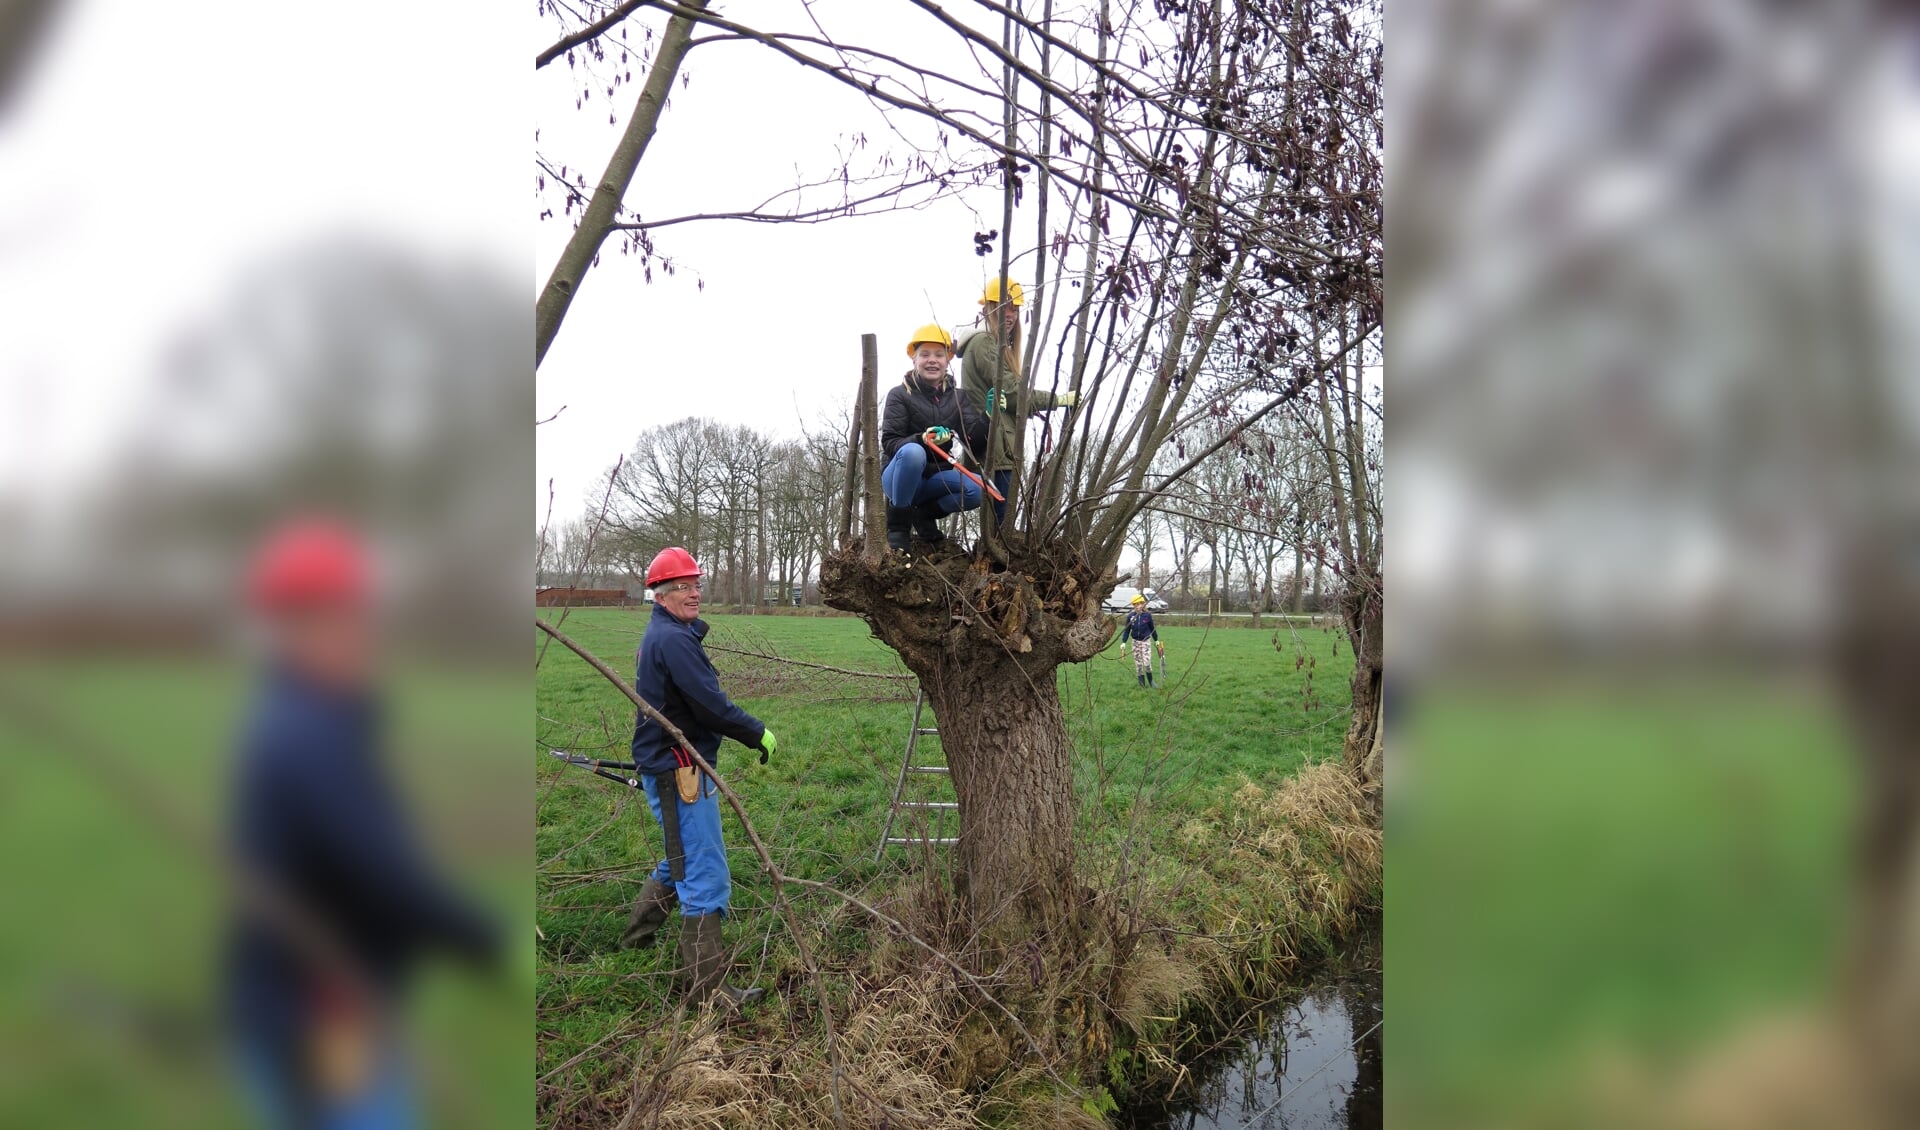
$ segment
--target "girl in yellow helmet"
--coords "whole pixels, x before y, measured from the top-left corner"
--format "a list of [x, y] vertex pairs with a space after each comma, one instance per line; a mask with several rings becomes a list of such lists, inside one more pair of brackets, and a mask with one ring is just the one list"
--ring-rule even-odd
[[[940, 428], [961, 439], [970, 451], [985, 442], [985, 422], [978, 412], [969, 408], [947, 374], [952, 354], [952, 337], [937, 324], [917, 329], [906, 348], [913, 367], [886, 397], [880, 431], [884, 467], [881, 478], [887, 504], [887, 538], [890, 548], [905, 551], [910, 547], [909, 532], [930, 545], [945, 540], [936, 522], [942, 516], [980, 505], [980, 487], [927, 448], [926, 432]], [[949, 452], [955, 447], [952, 437], [941, 442]]]
[[[992, 435], [983, 459], [997, 489], [1004, 495], [1016, 460], [1016, 439], [1030, 412], [1075, 406], [1077, 395], [1069, 390], [1056, 395], [1026, 388], [1021, 368], [1022, 344], [1020, 309], [1024, 304], [1024, 292], [1017, 282], [1008, 284], [1006, 301], [1002, 301], [999, 278], [990, 279], [980, 299], [982, 329], [963, 338], [960, 351], [962, 359], [962, 390], [970, 408], [990, 422]], [[1004, 519], [1004, 503], [994, 502], [997, 519]]]

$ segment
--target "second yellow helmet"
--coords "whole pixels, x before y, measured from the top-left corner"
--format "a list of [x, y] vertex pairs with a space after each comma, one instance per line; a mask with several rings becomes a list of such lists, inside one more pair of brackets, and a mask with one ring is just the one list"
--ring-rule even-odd
[[945, 346], [951, 353], [954, 345], [953, 339], [947, 330], [936, 324], [927, 324], [916, 330], [906, 346], [906, 353], [910, 358], [914, 355], [916, 347], [922, 343], [935, 343]]
[[[996, 277], [988, 281], [981, 299], [981, 304], [992, 304], [1001, 302], [1000, 279]], [[1012, 303], [1016, 307], [1023, 306], [1024, 302], [1023, 288], [1016, 282], [1010, 282], [1008, 288]]]

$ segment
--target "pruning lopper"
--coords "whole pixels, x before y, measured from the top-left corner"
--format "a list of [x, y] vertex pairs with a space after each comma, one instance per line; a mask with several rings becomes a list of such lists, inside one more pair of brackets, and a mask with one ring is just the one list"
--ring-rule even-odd
[[940, 454], [946, 462], [980, 487], [991, 498], [997, 502], [1005, 502], [1004, 495], [980, 476], [965, 467], [942, 445], [953, 436], [952, 430], [944, 427], [928, 428], [921, 437], [928, 447]]

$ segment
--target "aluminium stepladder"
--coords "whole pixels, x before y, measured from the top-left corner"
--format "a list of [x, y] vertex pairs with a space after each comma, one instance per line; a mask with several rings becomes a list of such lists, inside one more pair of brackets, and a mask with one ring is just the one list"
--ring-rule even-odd
[[893, 794], [885, 827], [874, 857], [877, 863], [883, 856], [886, 848], [891, 845], [911, 845], [948, 846], [958, 842], [958, 836], [944, 837], [926, 835], [894, 837], [891, 831], [902, 810], [925, 812], [953, 812], [956, 822], [958, 817], [958, 805], [956, 801], [903, 800], [907, 784], [914, 774], [951, 776], [947, 765], [915, 764], [916, 753], [920, 750], [919, 739], [923, 736], [938, 737], [938, 728], [921, 726], [924, 707], [924, 689], [917, 693], [912, 721], [900, 771]]

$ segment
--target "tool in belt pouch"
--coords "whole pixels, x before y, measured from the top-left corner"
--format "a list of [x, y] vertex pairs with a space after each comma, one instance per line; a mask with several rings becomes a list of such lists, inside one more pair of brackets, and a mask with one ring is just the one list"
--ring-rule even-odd
[[361, 1094], [368, 1087], [374, 1075], [376, 1015], [372, 1006], [355, 988], [337, 980], [324, 977], [309, 987], [308, 996], [314, 1019], [307, 1037], [307, 1066], [311, 1084], [319, 1094], [336, 1100]]
[[700, 798], [700, 785], [699, 770], [692, 763], [689, 755], [676, 751], [676, 758], [686, 758], [686, 762], [677, 768], [675, 778], [680, 800], [687, 804], [696, 803]]
[[692, 764], [690, 755], [676, 748], [673, 752], [678, 766], [670, 777], [666, 774], [655, 775], [656, 791], [659, 799], [663, 838], [671, 879], [676, 882], [685, 881], [685, 862], [683, 845], [680, 833], [679, 808], [681, 803], [691, 804], [699, 799], [699, 769]]

